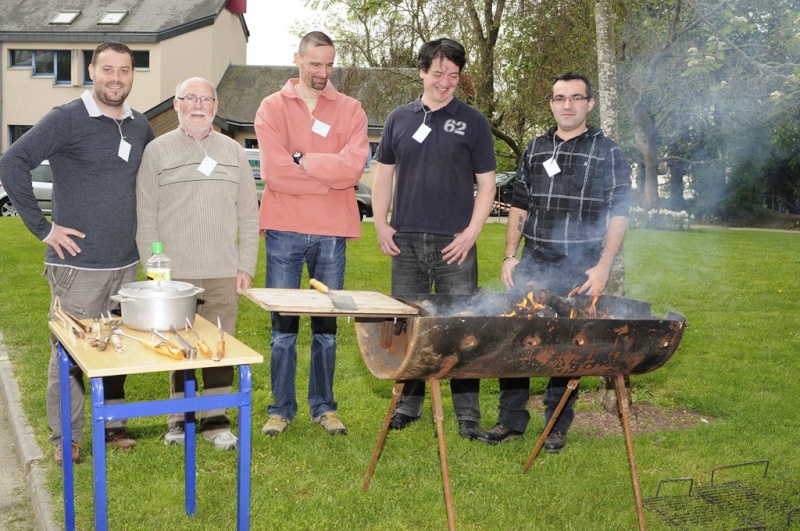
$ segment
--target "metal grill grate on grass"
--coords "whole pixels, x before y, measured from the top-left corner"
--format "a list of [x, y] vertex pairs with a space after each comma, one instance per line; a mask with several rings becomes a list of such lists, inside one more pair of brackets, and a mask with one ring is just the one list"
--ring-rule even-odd
[[[655, 497], [643, 500], [644, 507], [660, 515], [669, 526], [684, 530], [712, 530], [775, 529], [800, 529], [800, 481], [775, 478], [767, 478], [769, 460], [760, 460], [712, 468], [711, 479], [708, 486], [695, 487], [692, 478], [673, 478], [660, 481]], [[681, 494], [661, 494], [662, 488], [666, 491], [674, 491], [676, 486], [685, 489], [688, 484], [688, 491]], [[760, 471], [763, 464], [763, 474], [753, 474]], [[720, 481], [720, 477], [727, 477], [727, 481]], [[749, 475], [752, 477], [730, 477]]]

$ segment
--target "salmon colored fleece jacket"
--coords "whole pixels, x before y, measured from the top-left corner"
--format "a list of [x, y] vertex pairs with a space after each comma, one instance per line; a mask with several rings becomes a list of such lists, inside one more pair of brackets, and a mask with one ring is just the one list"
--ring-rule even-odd
[[[299, 79], [290, 79], [281, 90], [265, 98], [257, 111], [255, 125], [261, 156], [261, 179], [266, 183], [259, 212], [260, 229], [286, 231], [307, 234], [356, 238], [361, 237], [361, 222], [354, 188], [363, 173], [369, 152], [369, 142], [367, 134], [367, 117], [359, 101], [338, 92], [329, 81], [319, 96], [313, 115], [294, 89]], [[299, 151], [304, 154], [307, 171], [293, 161], [292, 154]], [[321, 134], [326, 125], [330, 127], [326, 135]]]

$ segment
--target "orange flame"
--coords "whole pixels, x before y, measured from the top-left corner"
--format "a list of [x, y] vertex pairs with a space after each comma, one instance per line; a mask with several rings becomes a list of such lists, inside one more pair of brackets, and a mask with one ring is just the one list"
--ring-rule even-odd
[[499, 315], [502, 317], [514, 317], [520, 315], [530, 318], [535, 316], [535, 312], [547, 308], [541, 301], [539, 301], [533, 291], [527, 293], [520, 303], [516, 303], [517, 309], [505, 314]]
[[[516, 309], [504, 314], [500, 314], [501, 317], [515, 317], [520, 316], [529, 318], [540, 317], [543, 315], [540, 311], [550, 308], [544, 303], [548, 295], [546, 291], [542, 290], [537, 293], [531, 291], [524, 296], [521, 302], [516, 303]], [[592, 297], [591, 302], [588, 306], [585, 305], [588, 300], [581, 298], [571, 301], [569, 318], [605, 318], [609, 315], [597, 315], [604, 313], [598, 311], [597, 304], [602, 294], [597, 294]], [[571, 298], [578, 293], [580, 287], [577, 287], [568, 293], [567, 298]]]

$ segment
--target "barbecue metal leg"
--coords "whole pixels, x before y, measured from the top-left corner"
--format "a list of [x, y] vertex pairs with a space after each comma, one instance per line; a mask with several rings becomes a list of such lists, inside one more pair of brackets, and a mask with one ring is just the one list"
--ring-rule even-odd
[[624, 377], [622, 374], [615, 377], [615, 387], [623, 428], [629, 461], [639, 526], [640, 531], [645, 531], [646, 527], [641, 493], [636, 466], [631, 432], [629, 418], [629, 405], [626, 399]]
[[553, 414], [550, 420], [544, 429], [542, 434], [537, 443], [531, 455], [523, 468], [523, 473], [527, 473], [533, 462], [539, 453], [557, 420], [561, 412], [565, 406], [572, 392], [577, 388], [580, 378], [571, 378], [567, 385], [567, 390], [562, 397]]
[[395, 410], [397, 401], [402, 392], [405, 384], [401, 381], [397, 381], [393, 389], [392, 396], [386, 415], [383, 421], [381, 430], [372, 458], [367, 474], [362, 485], [362, 492], [366, 492], [377, 464], [386, 436], [392, 416]]
[[440, 379], [430, 379], [431, 397], [433, 412], [435, 423], [439, 450], [446, 507], [449, 530], [455, 531], [455, 519], [453, 506], [452, 495], [447, 458], [443, 422], [443, 413], [440, 384]]

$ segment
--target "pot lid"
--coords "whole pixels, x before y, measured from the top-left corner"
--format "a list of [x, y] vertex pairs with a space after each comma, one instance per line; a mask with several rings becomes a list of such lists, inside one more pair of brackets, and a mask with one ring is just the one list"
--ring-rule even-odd
[[148, 280], [128, 283], [124, 284], [119, 291], [119, 295], [125, 297], [148, 299], [164, 299], [184, 297], [194, 295], [198, 292], [196, 287], [192, 284], [186, 282], [174, 281], [156, 281]]

